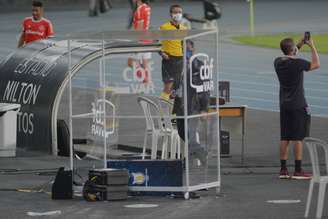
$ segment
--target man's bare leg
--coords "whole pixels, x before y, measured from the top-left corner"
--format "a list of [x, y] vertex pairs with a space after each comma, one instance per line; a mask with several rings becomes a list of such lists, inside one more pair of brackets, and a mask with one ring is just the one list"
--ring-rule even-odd
[[301, 164], [303, 152], [303, 146], [302, 141], [295, 141], [293, 142], [294, 144], [294, 148], [295, 164], [295, 172], [301, 172], [302, 168], [301, 165], [303, 164]]
[[164, 84], [163, 92], [161, 93], [161, 97], [166, 100], [169, 100], [171, 92], [172, 92], [173, 82], [169, 82]]
[[288, 158], [288, 149], [289, 141], [283, 140], [281, 141], [280, 142], [280, 160], [287, 160]]
[[290, 177], [287, 168], [288, 150], [289, 141], [283, 140], [281, 141], [280, 142], [280, 161], [281, 167], [280, 174], [279, 178], [282, 179], [289, 179]]
[[303, 154], [303, 145], [302, 141], [296, 141], [292, 142], [294, 143], [294, 152], [295, 160], [302, 160]]
[[303, 179], [307, 180], [312, 178], [312, 174], [308, 173], [305, 173], [302, 168], [302, 164], [303, 148], [303, 142], [301, 141], [294, 141], [294, 147], [295, 165], [295, 171], [293, 176], [291, 177], [294, 179]]
[[143, 68], [145, 71], [144, 79], [144, 83], [149, 83], [151, 81], [151, 77], [149, 65], [150, 60], [148, 59], [142, 59], [142, 64]]

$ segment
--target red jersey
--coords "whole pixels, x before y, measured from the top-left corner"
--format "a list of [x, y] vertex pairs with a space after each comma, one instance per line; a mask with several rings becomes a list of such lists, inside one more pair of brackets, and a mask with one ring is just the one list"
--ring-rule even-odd
[[135, 30], [148, 30], [150, 26], [150, 24], [151, 8], [146, 4], [144, 3], [138, 7], [134, 13], [133, 21], [133, 25]]
[[38, 40], [46, 39], [49, 37], [53, 36], [54, 34], [52, 23], [48, 20], [44, 18], [41, 18], [41, 20], [36, 21], [31, 17], [26, 17], [23, 21], [23, 30], [22, 30], [24, 42], [25, 44]]

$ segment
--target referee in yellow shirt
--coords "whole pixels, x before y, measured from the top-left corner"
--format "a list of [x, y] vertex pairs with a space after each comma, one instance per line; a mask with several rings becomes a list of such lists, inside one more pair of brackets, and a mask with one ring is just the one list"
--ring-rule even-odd
[[[162, 57], [162, 79], [164, 84], [164, 88], [161, 97], [167, 100], [169, 99], [172, 92], [172, 90], [176, 90], [179, 86], [183, 69], [183, 44], [182, 40], [162, 40], [162, 46], [160, 54]], [[168, 22], [160, 26], [160, 30], [183, 30], [188, 29], [181, 24], [182, 18], [183, 18], [182, 13], [182, 7], [179, 5], [172, 5], [170, 8], [170, 12], [171, 20]]]

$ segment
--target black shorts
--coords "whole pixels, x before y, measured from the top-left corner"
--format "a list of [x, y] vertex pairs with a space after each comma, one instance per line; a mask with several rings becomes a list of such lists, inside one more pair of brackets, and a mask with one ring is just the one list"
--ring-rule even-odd
[[310, 124], [311, 118], [310, 114], [308, 114], [305, 108], [303, 109], [280, 109], [280, 122], [281, 136], [281, 140], [283, 140], [302, 141], [304, 138], [309, 136], [310, 132]]
[[202, 92], [200, 93], [195, 94], [197, 95], [197, 100], [195, 101], [197, 101], [194, 107], [196, 108], [196, 112], [198, 113], [203, 112], [207, 112], [208, 110], [209, 103], [209, 99], [210, 95], [209, 92]]
[[173, 82], [178, 85], [180, 82], [182, 74], [183, 68], [183, 57], [169, 56], [169, 58], [168, 60], [164, 59], [162, 61], [162, 80], [164, 83]]

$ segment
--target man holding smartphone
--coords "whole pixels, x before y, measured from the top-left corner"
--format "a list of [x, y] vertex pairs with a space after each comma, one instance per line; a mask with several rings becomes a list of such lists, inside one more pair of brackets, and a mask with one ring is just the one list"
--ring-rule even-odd
[[[294, 145], [295, 169], [292, 179], [311, 179], [312, 175], [305, 173], [302, 169], [301, 164], [303, 152], [303, 139], [309, 135], [310, 117], [309, 108], [304, 95], [304, 71], [311, 71], [320, 68], [320, 60], [315, 46], [308, 31], [307, 31], [302, 40], [297, 44], [290, 38], [283, 39], [280, 43], [280, 47], [284, 55], [275, 59], [274, 65], [280, 84], [280, 127], [281, 131], [280, 150], [280, 160], [281, 164], [280, 177], [282, 179], [290, 178], [286, 164], [288, 157], [288, 146], [290, 143]], [[311, 48], [311, 62], [297, 57], [297, 51], [305, 44]]]

